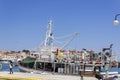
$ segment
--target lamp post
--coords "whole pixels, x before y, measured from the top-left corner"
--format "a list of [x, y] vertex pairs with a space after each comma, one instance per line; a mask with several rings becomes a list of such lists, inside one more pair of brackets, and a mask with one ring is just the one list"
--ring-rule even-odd
[[118, 22], [117, 18], [120, 14], [116, 14], [115, 17], [114, 21], [114, 25], [118, 26], [117, 25], [119, 24], [119, 20]]

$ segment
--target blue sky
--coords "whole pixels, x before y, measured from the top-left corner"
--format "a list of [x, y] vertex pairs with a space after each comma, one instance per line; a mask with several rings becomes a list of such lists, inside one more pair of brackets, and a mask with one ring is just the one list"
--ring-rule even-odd
[[45, 33], [48, 21], [52, 18], [54, 25], [54, 36], [57, 37], [72, 34], [77, 31], [79, 34], [71, 43], [67, 48], [69, 49], [73, 49], [82, 50], [82, 48], [85, 48], [89, 50], [93, 50], [99, 52], [101, 51], [103, 47], [109, 47], [110, 43], [114, 44], [113, 47], [113, 51], [115, 54], [119, 54], [120, 50], [120, 25], [116, 27], [116, 26], [113, 25], [114, 16], [119, 13], [120, 13], [120, 0], [0, 0], [0, 46], [0, 50], [13, 50], [17, 51], [25, 49], [30, 49], [30, 50], [34, 49], [43, 42], [43, 41], [45, 37]]

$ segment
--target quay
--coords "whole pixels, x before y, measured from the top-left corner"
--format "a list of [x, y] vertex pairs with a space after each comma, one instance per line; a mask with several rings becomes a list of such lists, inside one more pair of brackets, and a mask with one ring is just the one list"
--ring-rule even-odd
[[[80, 76], [70, 75], [55, 74], [44, 72], [40, 74], [27, 73], [17, 72], [12, 73], [14, 74], [9, 74], [9, 72], [6, 71], [0, 72], [0, 80], [2, 79], [6, 80], [10, 79], [8, 80], [18, 80], [19, 77], [19, 80], [81, 80], [81, 77]], [[94, 77], [83, 77], [83, 80], [99, 80]]]

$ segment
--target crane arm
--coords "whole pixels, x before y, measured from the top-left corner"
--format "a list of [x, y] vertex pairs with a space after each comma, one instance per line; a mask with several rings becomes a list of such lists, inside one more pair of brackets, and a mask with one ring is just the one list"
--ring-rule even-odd
[[62, 49], [63, 49], [67, 46], [69, 45], [69, 44], [78, 34], [76, 31], [71, 38], [70, 37], [69, 41], [64, 44], [61, 48]]

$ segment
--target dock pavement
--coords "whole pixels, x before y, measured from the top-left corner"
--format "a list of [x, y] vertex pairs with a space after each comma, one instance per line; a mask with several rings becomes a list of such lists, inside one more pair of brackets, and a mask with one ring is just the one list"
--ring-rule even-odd
[[[8, 80], [18, 80], [18, 79], [14, 79], [15, 78], [19, 78], [19, 79], [19, 80], [77, 80], [81, 80], [81, 77], [77, 75], [78, 76], [74, 75], [67, 75], [59, 74], [55, 74], [44, 72], [40, 74], [29, 73], [17, 72], [12, 73], [14, 74], [9, 74], [9, 72], [5, 71], [1, 71], [0, 74], [0, 80], [3, 78], [11, 78]], [[94, 77], [83, 77], [83, 80], [99, 80]], [[20, 79], [21, 78], [23, 78], [25, 79]]]

